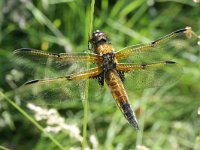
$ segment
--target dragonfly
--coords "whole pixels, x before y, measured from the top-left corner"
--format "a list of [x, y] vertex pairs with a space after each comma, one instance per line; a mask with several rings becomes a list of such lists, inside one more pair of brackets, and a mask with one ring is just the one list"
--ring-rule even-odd
[[[94, 31], [89, 39], [90, 48], [89, 46], [88, 48], [91, 52], [73, 53], [54, 53], [28, 48], [22, 48], [14, 51], [15, 55], [32, 61], [35, 63], [44, 64], [46, 67], [51, 66], [54, 68], [59, 67], [65, 70], [69, 68], [72, 65], [80, 62], [84, 64], [90, 63], [94, 66], [82, 71], [81, 67], [77, 69], [72, 73], [68, 75], [65, 71], [61, 76], [52, 77], [40, 79], [31, 80], [23, 84], [23, 87], [32, 87], [36, 85], [47, 85], [47, 87], [54, 83], [59, 87], [63, 83], [72, 83], [71, 86], [76, 88], [70, 89], [65, 87], [69, 97], [65, 97], [66, 99], [70, 97], [70, 91], [77, 91], [76, 87], [74, 83], [78, 83], [82, 81], [93, 80], [102, 87], [106, 85], [110, 92], [118, 107], [131, 126], [137, 130], [139, 129], [138, 121], [130, 103], [129, 98], [127, 94], [126, 87], [130, 89], [160, 86], [173, 83], [180, 77], [180, 68], [178, 64], [170, 59], [166, 59], [165, 51], [173, 53], [173, 48], [169, 45], [185, 35], [188, 29], [184, 28], [173, 32], [165, 36], [151, 42], [144, 44], [134, 45], [123, 48], [116, 52], [106, 33], [99, 30]], [[41, 67], [44, 72], [46, 70]]]

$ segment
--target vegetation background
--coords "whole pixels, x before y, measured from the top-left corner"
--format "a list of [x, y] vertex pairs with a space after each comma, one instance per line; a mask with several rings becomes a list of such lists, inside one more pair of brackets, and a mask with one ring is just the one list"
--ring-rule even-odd
[[[183, 150], [196, 149], [200, 148], [200, 115], [198, 115], [198, 110], [200, 106], [200, 54], [198, 44], [192, 46], [188, 45], [187, 51], [183, 51], [175, 60], [183, 67], [183, 73], [181, 79], [174, 85], [167, 87], [148, 89], [141, 91], [129, 91], [132, 105], [137, 111], [138, 119], [140, 126], [140, 130], [136, 131], [128, 124], [116, 106], [112, 98], [106, 90], [102, 91], [100, 99], [96, 99], [90, 90], [87, 135], [87, 147], [90, 149], [135, 149], [144, 150], [151, 149], [155, 150], [166, 149], [179, 149]], [[87, 0], [80, 1], [76, 0], [0, 0], [0, 89], [5, 95], [12, 93], [17, 86], [16, 83], [20, 81], [22, 83], [29, 79], [33, 79], [24, 72], [15, 68], [15, 62], [11, 53], [16, 49], [26, 47], [52, 52], [82, 52], [87, 49], [87, 45], [89, 29], [90, 5], [91, 1]], [[200, 34], [200, 4], [190, 0], [126, 0], [122, 1], [106, 0], [95, 2], [94, 23], [94, 30], [99, 29], [109, 34], [112, 43], [116, 49], [135, 44], [148, 42], [176, 30], [190, 25], [196, 33]], [[34, 106], [27, 107], [15, 101], [23, 110], [31, 114], [36, 114], [38, 109], [50, 117], [54, 116], [62, 124], [52, 125], [45, 121], [47, 118], [39, 122], [45, 130], [51, 131], [52, 137], [60, 143], [61, 147], [57, 147], [51, 139], [34, 125], [6, 100], [0, 96], [0, 147], [12, 149], [62, 149], [63, 146], [66, 149], [81, 148], [83, 117], [83, 107], [81, 102], [74, 102], [50, 111], [46, 109]]]

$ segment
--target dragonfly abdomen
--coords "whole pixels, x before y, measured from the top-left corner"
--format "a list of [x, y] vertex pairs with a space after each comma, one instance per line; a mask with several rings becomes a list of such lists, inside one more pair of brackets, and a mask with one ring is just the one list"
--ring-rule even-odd
[[125, 90], [122, 82], [119, 75], [118, 74], [116, 70], [111, 70], [106, 73], [105, 80], [111, 92], [113, 97], [115, 100], [117, 104], [117, 105], [123, 114], [124, 116], [128, 121], [135, 129], [139, 129], [138, 125], [134, 112], [133, 112], [129, 103], [127, 94]]

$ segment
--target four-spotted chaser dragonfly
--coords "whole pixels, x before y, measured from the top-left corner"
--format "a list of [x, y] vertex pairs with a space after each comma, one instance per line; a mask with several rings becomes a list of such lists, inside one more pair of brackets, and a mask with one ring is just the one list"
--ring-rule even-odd
[[[91, 48], [91, 53], [51, 53], [38, 50], [34, 50], [29, 48], [18, 49], [14, 51], [15, 55], [29, 59], [34, 62], [44, 64], [48, 67], [49, 65], [54, 67], [58, 64], [63, 70], [71, 66], [70, 64], [81, 62], [84, 63], [91, 63], [96, 66], [90, 69], [83, 71], [76, 72], [69, 75], [65, 75], [57, 77], [53, 77], [33, 80], [27, 82], [22, 86], [26, 87], [38, 85], [43, 85], [47, 84], [49, 86], [54, 83], [59, 83], [57, 84], [58, 88], [62, 83], [73, 83], [71, 87], [73, 87], [74, 81], [78, 83], [86, 79], [97, 79], [98, 83], [102, 86], [106, 83], [117, 105], [124, 116], [128, 121], [135, 129], [139, 129], [139, 127], [133, 110], [132, 110], [126, 90], [126, 85], [128, 85], [127, 88], [161, 86], [168, 83], [172, 83], [177, 80], [180, 76], [179, 67], [176, 62], [166, 58], [165, 50], [173, 52], [173, 45], [170, 46], [169, 42], [173, 42], [176, 40], [186, 35], [184, 35], [187, 31], [187, 27], [173, 32], [159, 39], [154, 41], [147, 44], [135, 45], [124, 48], [116, 52], [111, 44], [108, 40], [107, 34], [98, 30], [94, 31], [89, 41]], [[67, 61], [67, 65], [59, 65], [62, 64], [66, 64]], [[74, 88], [74, 91], [79, 89]], [[70, 88], [67, 93], [71, 90], [73, 92]], [[64, 97], [67, 99], [68, 97]]]

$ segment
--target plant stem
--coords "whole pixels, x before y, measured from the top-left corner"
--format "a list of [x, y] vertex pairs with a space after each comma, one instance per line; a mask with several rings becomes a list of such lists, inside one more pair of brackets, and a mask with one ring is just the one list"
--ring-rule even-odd
[[0, 96], [1, 96], [7, 101], [16, 109], [26, 118], [32, 123], [33, 123], [35, 127], [36, 127], [42, 132], [46, 135], [47, 135], [47, 136], [53, 143], [59, 147], [59, 149], [64, 150], [64, 147], [52, 136], [44, 130], [42, 126], [41, 126], [29, 115], [22, 109], [17, 105], [10, 99], [4, 94], [0, 91]]
[[[84, 103], [84, 111], [83, 126], [83, 139], [82, 146], [82, 150], [84, 150], [87, 143], [86, 136], [87, 138], [87, 118], [88, 102], [88, 92], [89, 84], [89, 80], [86, 80], [85, 87]], [[89, 29], [90, 33], [89, 33], [91, 36], [92, 32], [93, 22], [93, 18], [94, 10], [95, 0], [93, 0], [91, 1], [91, 5], [90, 20], [90, 31]], [[87, 64], [87, 68], [88, 70], [90, 66], [88, 62]]]

